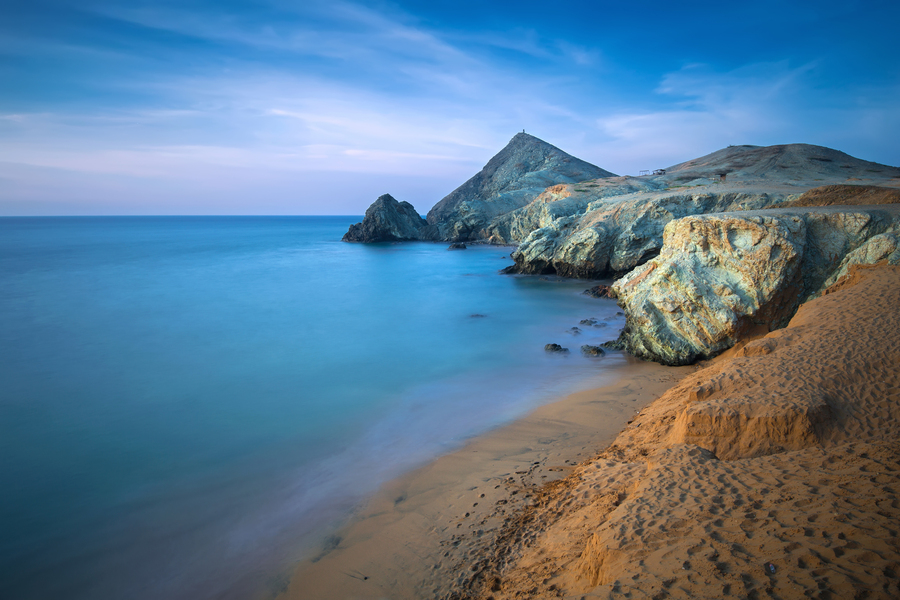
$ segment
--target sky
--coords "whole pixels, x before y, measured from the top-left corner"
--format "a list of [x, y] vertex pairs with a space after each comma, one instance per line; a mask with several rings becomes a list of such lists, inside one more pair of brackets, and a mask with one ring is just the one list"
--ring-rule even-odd
[[475, 173], [522, 129], [580, 158], [620, 175], [665, 167], [735, 144], [765, 145], [801, 142], [828, 146], [867, 160], [900, 166], [900, 3], [839, 1], [671, 2], [400, 1], [396, 2], [188, 0], [3, 0], [0, 4], [0, 215], [283, 214], [361, 214], [380, 194], [389, 193], [424, 212]]

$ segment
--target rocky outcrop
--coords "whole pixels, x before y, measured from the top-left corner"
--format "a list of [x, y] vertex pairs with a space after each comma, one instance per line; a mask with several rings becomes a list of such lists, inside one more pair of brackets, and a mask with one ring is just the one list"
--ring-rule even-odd
[[899, 260], [896, 232], [900, 223], [900, 205], [888, 205], [883, 208], [858, 208], [840, 207], [774, 210], [695, 216], [672, 221], [666, 226], [661, 254], [616, 282], [613, 287], [626, 314], [626, 326], [618, 342], [634, 355], [670, 365], [681, 365], [712, 356], [732, 346], [750, 330], [761, 326], [769, 331], [786, 325], [802, 301], [818, 294], [853, 264]]
[[426, 222], [409, 202], [399, 202], [387, 193], [379, 197], [366, 211], [364, 219], [361, 223], [351, 225], [348, 231], [343, 237], [343, 241], [360, 242], [406, 241], [421, 239], [421, 231], [426, 226]]
[[665, 169], [663, 174], [646, 177], [619, 177], [550, 188], [528, 205], [494, 219], [487, 229], [491, 241], [520, 244], [517, 252], [512, 255], [517, 264], [508, 271], [516, 273], [554, 273], [565, 276], [591, 278], [622, 274], [656, 256], [661, 249], [663, 228], [671, 220], [692, 215], [783, 206], [796, 202], [820, 204], [837, 202], [872, 203], [892, 202], [900, 191], [876, 187], [839, 185], [847, 181], [887, 183], [900, 176], [900, 169], [857, 159], [836, 150], [803, 144], [764, 147], [734, 146]]
[[426, 236], [433, 240], [465, 241], [486, 238], [486, 228], [494, 218], [526, 205], [550, 186], [563, 183], [573, 183], [613, 176], [610, 172], [572, 156], [537, 138], [523, 132], [515, 135], [506, 147], [491, 159], [482, 170], [436, 204], [427, 215], [429, 228]]
[[782, 194], [732, 192], [678, 193], [653, 192], [633, 195], [623, 198], [609, 197], [605, 200], [588, 204], [585, 214], [553, 218], [544, 226], [531, 232], [511, 256], [516, 262], [509, 272], [528, 274], [557, 274], [562, 276], [584, 278], [601, 278], [626, 272], [659, 254], [663, 241], [663, 230], [668, 222], [686, 216], [705, 213], [764, 208], [781, 202]]
[[893, 265], [900, 265], [900, 229], [895, 227], [893, 231], [873, 236], [857, 248], [846, 255], [837, 270], [828, 278], [815, 295], [819, 295], [843, 278], [847, 276], [853, 266], [860, 265], [872, 265], [882, 263]]

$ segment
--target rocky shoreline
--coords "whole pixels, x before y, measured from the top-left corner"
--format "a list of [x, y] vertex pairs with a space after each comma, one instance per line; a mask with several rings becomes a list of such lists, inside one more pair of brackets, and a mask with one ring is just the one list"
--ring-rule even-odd
[[897, 598], [900, 552], [895, 526], [900, 518], [900, 439], [894, 426], [900, 417], [900, 267], [857, 267], [820, 297], [804, 304], [787, 327], [744, 343], [700, 367], [668, 367], [636, 361], [618, 383], [552, 404], [388, 485], [359, 512], [356, 521], [313, 560], [302, 563], [281, 599], [416, 598], [517, 600], [531, 598], [619, 598], [828, 597]]
[[855, 264], [900, 263], [900, 169], [860, 160], [833, 149], [803, 144], [764, 147], [732, 146], [643, 177], [618, 176], [573, 157], [539, 139], [521, 132], [475, 176], [435, 205], [424, 220], [411, 205], [383, 195], [367, 211], [363, 222], [351, 227], [344, 240], [365, 242], [416, 240], [517, 244], [505, 273], [554, 275], [578, 278], [617, 278], [613, 291], [628, 320], [617, 346], [639, 357], [669, 365], [691, 364], [729, 349], [751, 330], [771, 331], [785, 326], [802, 302], [820, 294]]
[[[617, 341], [604, 345], [666, 366], [640, 363], [670, 373], [668, 390], [654, 388], [612, 442], [590, 458], [554, 465], [546, 453], [517, 453], [513, 464], [497, 463], [461, 484], [415, 475], [396, 484], [404, 489], [443, 493], [399, 516], [381, 499], [368, 509], [369, 527], [355, 530], [353, 541], [329, 554], [325, 566], [304, 566], [287, 597], [501, 599], [550, 598], [899, 597], [900, 550], [895, 523], [900, 519], [900, 370], [900, 169], [862, 161], [828, 148], [796, 144], [775, 147], [735, 146], [639, 178], [610, 175], [548, 185], [525, 204], [490, 207], [491, 196], [457, 202], [451, 223], [419, 225], [417, 239], [517, 244], [509, 273], [616, 278], [615, 284], [586, 291], [595, 297], [615, 299], [626, 315], [626, 325]], [[636, 399], [632, 386], [641, 376], [589, 401], [595, 412], [562, 425], [573, 431], [603, 430], [616, 421], [597, 407]], [[529, 446], [559, 425], [544, 423], [511, 442], [511, 447]], [[381, 535], [406, 537], [386, 555], [373, 554]], [[356, 563], [380, 579], [349, 581], [342, 576]], [[462, 452], [440, 461], [472, 466]]]

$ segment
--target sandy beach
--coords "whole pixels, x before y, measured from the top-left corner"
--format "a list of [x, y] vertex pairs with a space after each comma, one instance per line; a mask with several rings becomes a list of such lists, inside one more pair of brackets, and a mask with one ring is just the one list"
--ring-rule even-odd
[[615, 384], [574, 394], [539, 408], [527, 416], [471, 441], [464, 447], [394, 481], [379, 491], [355, 516], [350, 524], [317, 556], [300, 564], [283, 599], [366, 598], [408, 598], [439, 597], [449, 593], [451, 583], [472, 573], [471, 568], [497, 544], [512, 519], [535, 503], [545, 486], [553, 486], [573, 473], [577, 464], [593, 456], [598, 448], [606, 447], [627, 422], [678, 379], [694, 371], [693, 366], [674, 369], [631, 358]]
[[616, 384], [570, 396], [486, 436], [383, 488], [319, 555], [299, 566], [283, 598], [720, 598], [724, 597], [819, 598], [897, 598], [900, 548], [896, 523], [900, 522], [900, 446], [895, 426], [900, 413], [900, 267], [855, 268], [823, 296], [803, 305], [788, 327], [745, 342], [705, 365], [675, 368], [634, 361]]

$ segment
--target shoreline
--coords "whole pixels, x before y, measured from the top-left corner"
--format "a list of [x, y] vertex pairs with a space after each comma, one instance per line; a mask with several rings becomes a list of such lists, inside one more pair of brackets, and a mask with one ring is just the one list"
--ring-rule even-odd
[[474, 437], [461, 448], [382, 485], [325, 544], [320, 553], [297, 564], [286, 588], [275, 596], [278, 600], [295, 600], [341, 598], [405, 598], [438, 597], [450, 591], [447, 585], [463, 562], [476, 560], [502, 533], [509, 516], [533, 504], [542, 486], [566, 478], [578, 465], [606, 447], [638, 413], [697, 367], [668, 367], [624, 355], [626, 364], [611, 374], [611, 384], [565, 395], [489, 432]]
[[418, 598], [506, 600], [526, 598], [599, 598], [844, 597], [895, 598], [900, 594], [900, 545], [895, 524], [900, 520], [900, 438], [893, 427], [900, 419], [900, 266], [856, 267], [821, 296], [802, 305], [787, 327], [745, 341], [714, 359], [693, 367], [668, 367], [634, 360], [614, 383], [551, 403], [382, 488], [320, 555], [299, 565], [280, 600], [367, 598]]

